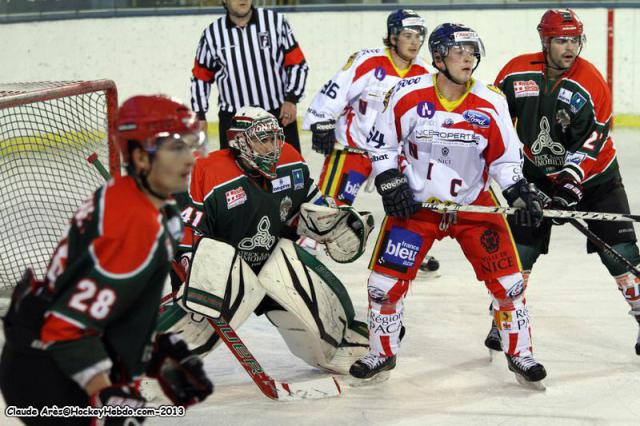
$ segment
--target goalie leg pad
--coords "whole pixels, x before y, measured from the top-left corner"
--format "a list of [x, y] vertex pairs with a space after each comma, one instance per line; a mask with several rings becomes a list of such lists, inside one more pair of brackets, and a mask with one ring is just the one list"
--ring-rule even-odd
[[346, 336], [350, 336], [348, 329], [354, 318], [354, 309], [348, 294], [341, 282], [320, 262], [288, 240], [281, 239], [271, 256], [260, 272], [258, 277], [268, 296], [274, 300], [287, 311], [271, 311], [267, 313], [268, 318], [276, 325], [293, 353], [311, 365], [324, 367], [333, 370], [331, 362]]
[[238, 329], [261, 302], [265, 295], [265, 291], [260, 284], [256, 275], [245, 261], [237, 255], [235, 248], [222, 241], [202, 237], [198, 243], [192, 260], [188, 278], [184, 286], [184, 295], [178, 294], [178, 305], [190, 313], [165, 330], [179, 332], [183, 338], [195, 352], [204, 355], [219, 343], [218, 337], [204, 317], [216, 318], [222, 315], [234, 329]]

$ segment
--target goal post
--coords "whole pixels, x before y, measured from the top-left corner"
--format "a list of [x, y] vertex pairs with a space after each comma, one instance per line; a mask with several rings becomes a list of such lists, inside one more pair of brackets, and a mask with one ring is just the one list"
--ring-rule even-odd
[[105, 181], [86, 158], [96, 154], [114, 177], [120, 174], [119, 154], [115, 142], [115, 123], [117, 108], [117, 91], [115, 83], [110, 80], [90, 81], [35, 82], [21, 83], [0, 83], [0, 239], [2, 246], [0, 253], [0, 289], [12, 289], [27, 267], [32, 268], [38, 278], [42, 278], [50, 256], [64, 233], [70, 218], [83, 201], [89, 197]]

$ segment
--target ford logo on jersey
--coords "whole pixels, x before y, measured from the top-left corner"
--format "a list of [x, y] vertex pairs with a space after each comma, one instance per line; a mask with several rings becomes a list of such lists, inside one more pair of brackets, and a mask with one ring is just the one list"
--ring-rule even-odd
[[423, 101], [418, 103], [416, 109], [417, 109], [417, 113], [420, 117], [427, 118], [432, 118], [435, 114], [435, 107], [433, 103], [425, 101]]
[[478, 111], [474, 110], [466, 110], [462, 115], [465, 120], [471, 124], [483, 128], [489, 127], [491, 120], [488, 115]]

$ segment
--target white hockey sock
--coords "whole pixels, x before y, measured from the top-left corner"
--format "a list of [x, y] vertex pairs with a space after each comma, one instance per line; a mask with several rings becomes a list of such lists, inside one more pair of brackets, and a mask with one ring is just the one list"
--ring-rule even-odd
[[503, 351], [509, 355], [515, 355], [526, 356], [531, 354], [531, 338], [529, 316], [527, 308], [525, 304], [521, 302], [511, 306], [499, 307], [495, 301], [493, 306], [494, 312], [494, 319], [500, 335]]
[[403, 300], [408, 289], [409, 281], [401, 280], [373, 272], [368, 279], [369, 309], [368, 318], [370, 353], [386, 356], [393, 356], [398, 352], [400, 344], [400, 332], [402, 327], [403, 311], [404, 306]]
[[630, 314], [637, 317], [640, 316], [640, 279], [632, 274], [630, 271], [621, 275], [614, 277], [619, 290], [631, 308]]

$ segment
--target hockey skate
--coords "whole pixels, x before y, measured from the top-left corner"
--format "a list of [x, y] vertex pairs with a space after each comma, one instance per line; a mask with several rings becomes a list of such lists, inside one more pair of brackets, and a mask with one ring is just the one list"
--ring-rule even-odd
[[390, 372], [396, 365], [396, 356], [386, 357], [370, 353], [354, 363], [349, 370], [350, 375], [357, 380], [350, 380], [350, 386], [361, 386], [385, 381], [390, 377]]
[[439, 261], [435, 257], [431, 256], [426, 256], [424, 260], [420, 266], [419, 265], [419, 269], [424, 277], [431, 278], [435, 278], [440, 277], [440, 274], [436, 271], [438, 271], [440, 266]]
[[545, 387], [542, 381], [547, 375], [546, 371], [543, 365], [535, 361], [532, 355], [522, 356], [512, 356], [505, 354], [508, 363], [508, 367], [510, 371], [514, 372], [518, 383], [526, 387], [537, 390], [545, 390]]
[[492, 361], [495, 353], [493, 352], [502, 352], [502, 348], [500, 336], [495, 321], [492, 321], [491, 327], [489, 332], [484, 342], [485, 346], [489, 349], [489, 356]]

